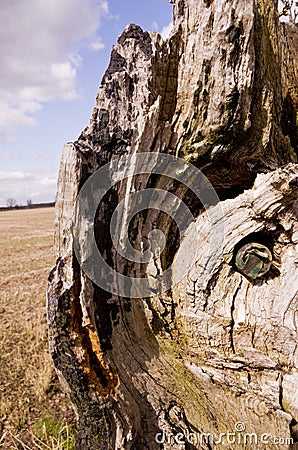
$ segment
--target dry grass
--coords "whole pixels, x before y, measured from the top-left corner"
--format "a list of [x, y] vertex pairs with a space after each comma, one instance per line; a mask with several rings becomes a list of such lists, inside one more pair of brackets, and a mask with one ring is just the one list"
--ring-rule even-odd
[[68, 424], [74, 420], [69, 401], [61, 391], [54, 373], [52, 362], [48, 353], [45, 305], [45, 294], [48, 274], [53, 262], [53, 231], [54, 209], [50, 208], [7, 211], [0, 212], [0, 253], [1, 257], [0, 272], [0, 437], [0, 447], [6, 449], [73, 449], [73, 437], [72, 428]]

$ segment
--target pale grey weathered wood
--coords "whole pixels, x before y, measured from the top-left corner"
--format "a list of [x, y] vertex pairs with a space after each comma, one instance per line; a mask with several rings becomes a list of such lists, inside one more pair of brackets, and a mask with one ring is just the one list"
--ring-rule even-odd
[[[77, 409], [80, 427], [76, 449], [134, 450], [215, 448], [213, 442], [192, 444], [164, 443], [162, 448], [155, 438], [157, 433], [212, 433], [216, 439], [220, 432], [234, 432], [237, 422], [245, 424], [246, 432], [296, 439], [295, 426], [298, 416], [297, 283], [298, 243], [297, 212], [297, 52], [293, 52], [297, 38], [296, 27], [279, 24], [276, 3], [263, 0], [233, 0], [229, 1], [176, 0], [174, 6], [174, 29], [166, 42], [157, 33], [146, 33], [133, 24], [127, 27], [112, 52], [110, 64], [103, 79], [90, 123], [77, 141], [64, 146], [59, 177], [56, 212], [56, 265], [50, 274], [48, 292], [48, 310], [50, 349], [60, 378]], [[108, 294], [93, 284], [81, 270], [74, 256], [71, 230], [76, 196], [83, 182], [99, 167], [121, 155], [146, 151], [170, 153], [184, 158], [202, 169], [219, 194], [221, 201], [206, 213], [185, 188], [172, 185], [172, 191], [193, 208], [201, 244], [195, 264], [186, 278], [169, 292], [149, 299], [130, 299]], [[262, 232], [273, 241], [274, 266], [268, 275], [253, 282], [235, 270], [232, 262], [234, 249], [240, 240], [253, 233]], [[97, 236], [109, 262], [120, 270], [139, 273], [140, 266], [127, 264], [113, 251], [108, 237], [110, 217], [114, 207], [136, 186], [123, 183], [111, 192], [99, 212], [100, 232]], [[163, 268], [177, 258], [176, 240], [169, 222], [151, 214], [139, 221], [139, 231], [152, 230], [154, 219], [165, 230], [167, 241], [167, 252], [158, 263]], [[219, 210], [217, 250], [208, 257], [208, 214], [216, 214]], [[165, 188], [168, 182], [143, 175], [135, 183], [143, 187]], [[264, 449], [269, 446], [259, 441], [253, 448]], [[270, 442], [270, 449], [286, 448]], [[235, 443], [232, 448], [243, 449], [243, 443]], [[152, 274], [156, 268], [148, 266], [148, 273]]]

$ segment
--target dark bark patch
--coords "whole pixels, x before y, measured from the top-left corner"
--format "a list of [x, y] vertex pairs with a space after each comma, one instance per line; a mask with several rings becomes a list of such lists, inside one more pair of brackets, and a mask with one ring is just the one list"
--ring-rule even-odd
[[126, 62], [125, 58], [120, 55], [115, 49], [113, 49], [111, 54], [110, 63], [105, 73], [102, 82], [103, 85], [106, 81], [106, 80], [110, 80], [112, 75], [115, 73], [120, 72], [124, 70], [126, 66]]
[[221, 51], [221, 60], [224, 64], [226, 61], [227, 53], [226, 49], [222, 48]]
[[200, 81], [198, 81], [198, 86], [194, 93], [193, 99], [193, 103], [195, 107], [198, 107], [200, 98], [200, 95], [202, 91], [202, 82]]
[[137, 78], [136, 74], [134, 77], [129, 76], [126, 72], [125, 77], [125, 83], [126, 91], [129, 96], [132, 96], [134, 92], [135, 88], [135, 84], [137, 83]]
[[284, 135], [290, 137], [291, 144], [295, 151], [298, 156], [298, 151], [297, 147], [298, 141], [297, 116], [298, 113], [295, 109], [293, 101], [291, 97], [288, 93], [283, 101], [282, 108], [281, 124], [282, 130]]
[[232, 90], [227, 96], [226, 103], [226, 109], [228, 113], [228, 127], [230, 126], [234, 116], [239, 102], [240, 94], [238, 89], [236, 85]]
[[180, 16], [184, 15], [185, 9], [185, 5], [184, 0], [180, 0], [178, 3], [178, 15]]
[[233, 47], [230, 54], [229, 63], [231, 66], [235, 68], [238, 63], [239, 63], [242, 50], [242, 37], [244, 33], [244, 29], [242, 21], [241, 20], [237, 26], [233, 25], [230, 26], [226, 32], [227, 38], [229, 43], [233, 45]]
[[120, 94], [119, 96], [120, 87], [119, 82], [116, 80], [112, 79], [111, 82], [107, 82], [105, 86], [105, 94], [108, 99], [112, 98], [118, 101], [119, 99], [120, 101]]
[[98, 110], [97, 116], [95, 122], [96, 130], [98, 131], [102, 131], [108, 125], [109, 121], [109, 112], [105, 109], [102, 108]]
[[123, 46], [124, 46], [125, 43], [127, 39], [135, 39], [138, 43], [140, 50], [145, 54], [148, 59], [152, 56], [153, 51], [152, 47], [152, 43], [150, 35], [148, 32], [144, 32], [140, 26], [133, 24], [131, 24], [122, 34], [118, 39], [118, 43]]
[[209, 77], [211, 73], [211, 68], [212, 68], [211, 64], [211, 60], [204, 60], [203, 63], [205, 77], [204, 81], [206, 85], [207, 84], [209, 79]]

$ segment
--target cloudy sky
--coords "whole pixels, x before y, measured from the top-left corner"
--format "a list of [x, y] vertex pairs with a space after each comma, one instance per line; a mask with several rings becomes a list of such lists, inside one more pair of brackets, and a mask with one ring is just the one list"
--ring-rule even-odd
[[32, 199], [33, 203], [54, 201], [58, 166], [62, 148], [65, 142], [76, 140], [83, 128], [88, 124], [101, 78], [108, 64], [111, 48], [124, 28], [129, 23], [140, 24], [144, 29], [167, 33], [172, 15], [172, 7], [168, 0], [27, 0], [1, 1], [0, 6], [1, 25], [0, 33], [0, 206], [6, 205], [8, 198], [13, 198], [20, 204], [26, 204], [27, 199]]

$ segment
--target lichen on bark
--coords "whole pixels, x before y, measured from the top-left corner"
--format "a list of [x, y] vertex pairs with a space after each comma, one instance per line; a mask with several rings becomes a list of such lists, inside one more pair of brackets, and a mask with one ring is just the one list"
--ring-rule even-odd
[[[50, 350], [58, 373], [77, 410], [80, 428], [76, 449], [213, 449], [216, 443], [204, 441], [179, 443], [173, 440], [177, 434], [193, 433], [197, 438], [209, 433], [216, 440], [220, 433], [235, 432], [236, 424], [243, 423], [247, 433], [254, 433], [260, 438], [264, 433], [298, 441], [295, 429], [298, 420], [297, 273], [297, 118], [298, 101], [297, 28], [293, 25], [278, 22], [277, 2], [261, 0], [230, 1], [176, 0], [174, 4], [174, 25], [170, 37], [164, 41], [159, 34], [145, 32], [135, 24], [127, 27], [112, 50], [111, 61], [103, 78], [89, 125], [76, 142], [65, 145], [62, 155], [57, 193], [55, 246], [57, 261], [49, 277], [48, 296], [48, 315]], [[110, 233], [110, 223], [115, 208], [133, 192], [144, 188], [163, 189], [180, 198], [193, 214], [200, 244], [194, 264], [184, 279], [162, 294], [146, 298], [123, 297], [104, 290], [89, 279], [78, 263], [74, 250], [73, 223], [76, 199], [84, 183], [100, 168], [110, 161], [146, 152], [174, 155], [190, 162], [204, 173], [218, 193], [219, 201], [204, 208], [200, 200], [186, 187], [166, 177], [147, 173], [113, 185], [97, 209], [94, 228], [98, 246], [108, 265], [126, 275], [155, 276], [169, 267], [179, 254], [180, 242], [177, 228], [169, 216], [153, 208], [138, 214], [127, 227], [133, 245], [142, 247], [149, 232], [157, 227], [164, 232], [167, 244], [159, 259], [146, 266], [133, 261], [127, 261], [115, 251]], [[235, 251], [240, 242], [252, 242], [270, 247], [273, 257], [272, 267], [261, 277], [249, 278], [234, 265]], [[215, 223], [224, 230], [224, 236], [218, 235], [218, 251], [209, 256], [208, 229], [208, 211], [219, 219]], [[258, 441], [257, 449], [269, 448], [266, 443]], [[281, 444], [271, 441], [270, 448], [283, 448]], [[161, 443], [156, 436], [172, 438]], [[232, 448], [243, 448], [243, 442], [237, 442]], [[186, 237], [194, 228], [185, 228]], [[126, 211], [132, 206], [127, 199]]]

